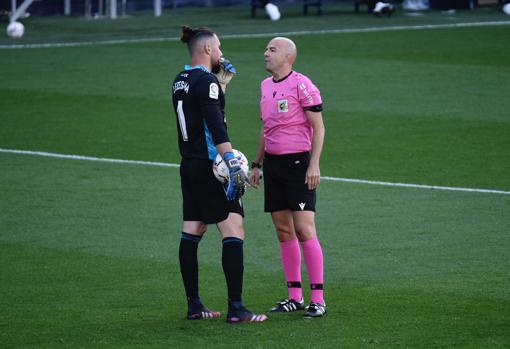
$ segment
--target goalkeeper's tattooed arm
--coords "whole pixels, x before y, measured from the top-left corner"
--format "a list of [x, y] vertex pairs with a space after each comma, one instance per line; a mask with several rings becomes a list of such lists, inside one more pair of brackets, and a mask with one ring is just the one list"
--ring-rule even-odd
[[229, 60], [223, 57], [220, 60], [220, 71], [214, 75], [217, 77], [217, 78], [224, 93], [226, 92], [226, 88], [228, 83], [230, 82], [232, 78], [237, 72], [235, 68]]

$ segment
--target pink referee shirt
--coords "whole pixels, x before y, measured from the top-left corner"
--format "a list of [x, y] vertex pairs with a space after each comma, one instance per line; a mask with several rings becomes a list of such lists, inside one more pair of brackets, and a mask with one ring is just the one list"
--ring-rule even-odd
[[313, 84], [309, 78], [297, 72], [293, 71], [287, 77], [280, 81], [276, 82], [270, 77], [262, 81], [261, 86], [260, 114], [263, 125], [263, 130], [265, 141], [265, 151], [270, 154], [278, 155], [310, 151], [313, 131], [305, 112], [304, 108], [315, 106], [322, 104], [320, 93], [317, 87]]

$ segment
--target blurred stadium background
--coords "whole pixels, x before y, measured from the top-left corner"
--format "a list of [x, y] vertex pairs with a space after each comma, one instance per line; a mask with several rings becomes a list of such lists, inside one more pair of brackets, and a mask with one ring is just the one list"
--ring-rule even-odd
[[[222, 348], [510, 348], [510, 112], [510, 21], [499, 3], [431, 3], [431, 10], [407, 11], [400, 2], [392, 17], [376, 17], [364, 8], [356, 15], [353, 2], [325, 0], [323, 16], [317, 16], [314, 7], [303, 17], [303, 2], [277, 2], [283, 17], [277, 22], [269, 21], [260, 8], [252, 19], [249, 2], [178, 3], [162, 1], [162, 15], [155, 18], [152, 1], [126, 0], [126, 15], [122, 15], [122, 1], [118, 1], [119, 17], [115, 20], [85, 15], [85, 1], [73, 1], [71, 16], [63, 16], [63, 1], [35, 1], [21, 20], [27, 31], [20, 40], [0, 34], [0, 348], [184, 348], [202, 346]], [[230, 326], [222, 321], [187, 322], [176, 251], [181, 227], [179, 175], [174, 166], [179, 160], [169, 87], [174, 76], [188, 60], [187, 52], [177, 38], [182, 24], [210, 26], [220, 34], [223, 51], [240, 72], [228, 87], [227, 116], [234, 145], [251, 158], [255, 152], [260, 124], [258, 117], [259, 82], [267, 75], [262, 66], [263, 49], [272, 36], [284, 33], [296, 41], [299, 51], [296, 69], [312, 77], [322, 92], [325, 104], [326, 142], [320, 167], [324, 178], [319, 189], [318, 230], [324, 246], [328, 316], [318, 321], [304, 321], [299, 314], [272, 316], [269, 322], [253, 326]], [[264, 311], [285, 294], [276, 241], [269, 216], [262, 213], [262, 192], [249, 190], [245, 197], [247, 235], [245, 300], [254, 310]], [[225, 311], [225, 284], [220, 261], [220, 240], [214, 226], [200, 245], [202, 296], [210, 307]], [[1, 0], [0, 28], [7, 26], [11, 2]], [[106, 158], [141, 162], [106, 162]]]
[[[85, 14], [88, 5], [93, 13], [107, 12], [111, 3], [110, 0], [54, 0], [50, 1], [44, 0], [35, 0], [30, 6], [29, 12], [34, 15], [60, 15], [69, 14], [76, 15]], [[155, 6], [160, 6], [164, 9], [168, 9], [186, 6], [210, 7], [240, 5], [249, 5], [258, 3], [258, 0], [115, 0], [120, 13], [124, 8], [127, 12], [154, 9]], [[472, 9], [480, 6], [502, 4], [503, 0], [429, 0], [427, 3], [431, 9]], [[13, 6], [20, 6], [24, 0], [0, 0], [0, 10], [4, 12], [11, 11]], [[307, 2], [302, 0], [276, 0], [274, 4], [302, 4]], [[342, 2], [354, 4], [355, 0], [338, 0], [335, 2]], [[363, 0], [359, 1], [363, 4]]]

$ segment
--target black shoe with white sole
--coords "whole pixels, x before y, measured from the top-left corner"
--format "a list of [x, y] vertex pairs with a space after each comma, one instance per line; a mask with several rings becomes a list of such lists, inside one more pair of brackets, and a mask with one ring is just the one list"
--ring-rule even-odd
[[299, 302], [293, 299], [284, 299], [277, 303], [275, 307], [272, 308], [268, 311], [273, 312], [283, 313], [286, 312], [292, 312], [305, 309], [304, 308], [304, 299]]
[[306, 309], [304, 316], [306, 318], [315, 318], [324, 316], [326, 313], [326, 306], [325, 304], [317, 303], [312, 302]]

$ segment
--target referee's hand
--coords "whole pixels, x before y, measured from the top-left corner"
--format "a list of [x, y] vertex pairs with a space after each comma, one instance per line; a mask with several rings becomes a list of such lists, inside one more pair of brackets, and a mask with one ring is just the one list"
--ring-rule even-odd
[[305, 184], [307, 184], [309, 190], [312, 190], [317, 188], [320, 182], [320, 172], [319, 165], [310, 163], [309, 165], [306, 173]]
[[260, 182], [261, 178], [262, 178], [260, 169], [256, 167], [254, 167], [251, 172], [250, 176], [249, 177], [249, 182], [252, 187], [256, 189], [257, 189], [260, 184]]

